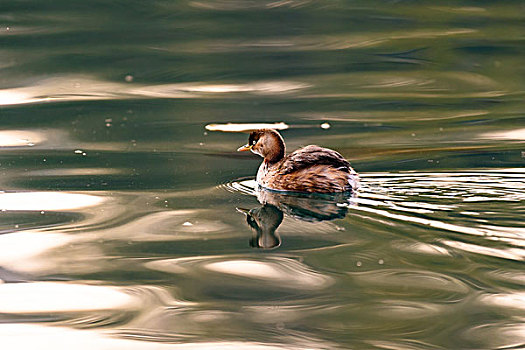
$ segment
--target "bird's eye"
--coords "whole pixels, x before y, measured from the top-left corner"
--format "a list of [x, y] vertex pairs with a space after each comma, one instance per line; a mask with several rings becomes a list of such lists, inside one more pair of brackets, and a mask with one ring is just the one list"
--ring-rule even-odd
[[257, 141], [256, 140], [252, 140], [252, 145], [255, 145]]

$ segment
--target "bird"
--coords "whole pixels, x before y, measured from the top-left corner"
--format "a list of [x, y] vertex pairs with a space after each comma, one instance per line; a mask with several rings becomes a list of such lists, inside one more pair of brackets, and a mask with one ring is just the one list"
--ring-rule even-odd
[[309, 145], [286, 155], [286, 148], [284, 140], [278, 131], [272, 129], [259, 129], [251, 132], [247, 144], [238, 148], [237, 151], [250, 151], [262, 157], [263, 161], [257, 171], [256, 182], [260, 187], [271, 190], [308, 193], [329, 193], [352, 192], [357, 190], [359, 186], [359, 176], [344, 157], [336, 151], [315, 145]]

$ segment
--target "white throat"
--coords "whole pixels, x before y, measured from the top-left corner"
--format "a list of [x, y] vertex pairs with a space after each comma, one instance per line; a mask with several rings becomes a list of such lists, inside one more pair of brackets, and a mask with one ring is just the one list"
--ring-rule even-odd
[[267, 185], [264, 179], [268, 172], [268, 163], [264, 161], [263, 161], [260, 166], [257, 173], [256, 180], [259, 185], [265, 187]]
[[250, 150], [251, 152], [260, 156], [263, 157], [258, 151], [253, 149], [252, 147]]

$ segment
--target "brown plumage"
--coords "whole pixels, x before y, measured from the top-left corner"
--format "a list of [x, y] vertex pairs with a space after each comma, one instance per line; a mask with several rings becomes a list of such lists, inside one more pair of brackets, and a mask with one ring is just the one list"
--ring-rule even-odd
[[349, 162], [336, 151], [312, 145], [299, 149], [286, 156], [285, 151], [285, 142], [277, 131], [270, 129], [261, 129], [252, 132], [249, 137], [249, 143], [239, 148], [238, 151], [246, 151], [250, 150], [264, 158], [257, 174], [257, 183], [261, 186], [269, 189], [285, 191], [327, 193], [344, 192], [356, 190], [359, 185], [359, 178], [356, 172], [351, 167]]

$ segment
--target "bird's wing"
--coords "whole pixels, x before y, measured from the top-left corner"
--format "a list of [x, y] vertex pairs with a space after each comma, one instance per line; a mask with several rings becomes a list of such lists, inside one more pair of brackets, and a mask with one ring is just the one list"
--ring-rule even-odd
[[304, 168], [316, 165], [328, 165], [334, 168], [346, 171], [350, 171], [351, 167], [349, 162], [341, 155], [336, 151], [314, 145], [310, 145], [295, 151], [286, 157], [279, 168], [279, 174], [288, 174]]

